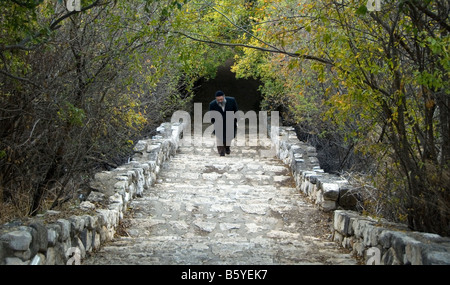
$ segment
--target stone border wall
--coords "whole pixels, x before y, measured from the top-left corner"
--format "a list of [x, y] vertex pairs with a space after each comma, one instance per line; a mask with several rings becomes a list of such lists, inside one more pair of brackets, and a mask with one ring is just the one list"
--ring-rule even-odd
[[[111, 171], [97, 173], [91, 185], [92, 190], [87, 199], [79, 204], [79, 210], [87, 213], [62, 219], [46, 224], [46, 217], [57, 213], [51, 211], [25, 225], [18, 223], [11, 223], [0, 227], [0, 265], [9, 264], [41, 264], [52, 265], [75, 264], [81, 261], [88, 253], [100, 248], [103, 243], [112, 240], [122, 218], [128, 207], [128, 203], [135, 197], [142, 196], [143, 192], [149, 190], [155, 182], [163, 162], [176, 153], [185, 125], [164, 123], [156, 130], [160, 133], [151, 139], [139, 141], [134, 148], [135, 154], [131, 162]], [[349, 248], [357, 255], [374, 264], [450, 264], [450, 238], [445, 238], [435, 234], [423, 233], [409, 231], [405, 226], [362, 216], [356, 212], [342, 209], [352, 209], [356, 204], [352, 189], [346, 180], [336, 175], [325, 173], [320, 167], [315, 148], [298, 140], [293, 128], [289, 127], [279, 127], [279, 136], [272, 136], [272, 142], [278, 157], [290, 167], [298, 189], [304, 193], [317, 205], [325, 211], [334, 211], [334, 220], [333, 239], [344, 247]]]
[[351, 249], [354, 254], [365, 259], [366, 264], [421, 264], [425, 265], [438, 264], [450, 264], [450, 238], [440, 236], [436, 234], [424, 233], [410, 231], [407, 227], [401, 224], [391, 223], [383, 219], [377, 220], [363, 216], [356, 212], [347, 209], [353, 209], [356, 205], [356, 189], [352, 188], [346, 180], [336, 175], [325, 173], [320, 167], [315, 148], [299, 140], [296, 135], [293, 127], [279, 127], [277, 136], [272, 135], [271, 139], [276, 152], [277, 157], [289, 166], [296, 183], [297, 188], [310, 198], [314, 204], [318, 205], [323, 211], [334, 211], [333, 232], [333, 240], [345, 248]]
[[445, 237], [435, 234], [410, 231], [406, 226], [399, 224], [389, 222], [383, 219], [373, 219], [369, 217], [364, 217], [353, 211], [339, 210], [334, 211], [334, 235], [333, 239], [345, 248], [350, 248], [357, 255], [363, 257], [367, 264], [404, 265], [450, 265], [450, 238]]
[[0, 227], [0, 265], [52, 265], [79, 264], [87, 253], [99, 249], [102, 244], [113, 239], [120, 222], [128, 207], [129, 202], [135, 197], [142, 196], [144, 191], [148, 191], [155, 182], [163, 162], [176, 153], [186, 124], [174, 123], [163, 123], [157, 130], [159, 134], [151, 139], [139, 141], [134, 148], [135, 154], [130, 162], [114, 170], [97, 173], [91, 185], [92, 190], [85, 201], [81, 202], [78, 210], [85, 214], [57, 219], [56, 222], [46, 223], [50, 215], [61, 214], [52, 210], [26, 224], [16, 223], [10, 223]]
[[276, 152], [277, 157], [290, 167], [297, 186], [302, 192], [310, 198], [312, 202], [320, 207], [323, 211], [332, 211], [338, 208], [351, 209], [355, 207], [357, 201], [354, 194], [354, 189], [349, 185], [348, 181], [339, 176], [327, 173], [321, 169], [315, 148], [308, 144], [299, 140], [296, 135], [293, 127], [279, 127], [279, 136], [272, 136], [271, 139]]

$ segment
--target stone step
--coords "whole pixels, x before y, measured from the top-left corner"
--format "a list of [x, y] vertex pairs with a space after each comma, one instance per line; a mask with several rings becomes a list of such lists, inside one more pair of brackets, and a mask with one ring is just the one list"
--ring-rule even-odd
[[140, 198], [131, 201], [129, 215], [124, 220], [122, 233], [98, 252], [85, 260], [83, 264], [275, 264], [356, 264], [356, 260], [331, 241], [330, 233], [331, 219], [329, 215], [312, 206], [296, 188], [288, 167], [274, 157], [263, 157], [259, 156], [261, 150], [269, 150], [263, 147], [233, 146], [231, 155], [220, 157], [214, 146], [206, 147], [181, 146], [178, 150], [176, 156], [163, 164], [156, 184]]

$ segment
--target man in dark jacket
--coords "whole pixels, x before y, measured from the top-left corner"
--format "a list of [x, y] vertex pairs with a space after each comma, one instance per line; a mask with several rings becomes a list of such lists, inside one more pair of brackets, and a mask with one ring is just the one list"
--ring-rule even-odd
[[[217, 124], [213, 114], [211, 117], [211, 121], [214, 125], [215, 132], [218, 152], [221, 156], [225, 156], [225, 153], [230, 154], [230, 149], [231, 141], [235, 138], [237, 130], [237, 119], [234, 115], [238, 110], [237, 101], [232, 97], [226, 97], [223, 91], [217, 91], [215, 95], [216, 99], [211, 102], [209, 106], [209, 111], [216, 111], [221, 115], [222, 119], [222, 124], [220, 125], [219, 119]], [[227, 116], [234, 116], [228, 119], [229, 121], [233, 120], [233, 123], [228, 122], [228, 126], [227, 123]], [[227, 113], [227, 111], [232, 111], [230, 112]]]

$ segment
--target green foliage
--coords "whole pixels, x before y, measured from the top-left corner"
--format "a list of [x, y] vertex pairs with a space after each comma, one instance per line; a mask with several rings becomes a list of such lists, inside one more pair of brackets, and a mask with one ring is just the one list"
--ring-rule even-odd
[[76, 107], [70, 103], [66, 102], [65, 106], [58, 111], [58, 113], [57, 113], [61, 120], [72, 125], [81, 126], [82, 126], [84, 121], [86, 117], [85, 111], [81, 109]]
[[[370, 158], [370, 163], [354, 166], [373, 175], [385, 194], [380, 196], [385, 207], [384, 213], [394, 219], [407, 220], [412, 228], [448, 234], [447, 223], [449, 219], [449, 204], [448, 171], [450, 160], [450, 142], [448, 121], [449, 67], [449, 35], [448, 1], [418, 1], [382, 1], [382, 12], [368, 12], [365, 1], [334, 2], [328, 1], [257, 1], [256, 12], [253, 17], [252, 37], [245, 42], [253, 48], [244, 48], [234, 68], [238, 76], [252, 76], [260, 78], [264, 85], [262, 89], [265, 96], [265, 107], [283, 107], [287, 118], [295, 118], [294, 123], [299, 124], [304, 132], [333, 135], [334, 143], [355, 150], [358, 157]], [[261, 55], [255, 48], [263, 48], [269, 46], [278, 53]], [[428, 217], [432, 215], [436, 217], [432, 222]], [[429, 173], [440, 173], [434, 177]]]
[[407, 221], [412, 228], [448, 234], [450, 195], [450, 149], [449, 74], [450, 70], [448, 1], [382, 1], [382, 12], [367, 11], [366, 1], [221, 0], [217, 1], [197, 0], [82, 1], [83, 12], [68, 13], [61, 1], [18, 1], [0, 1], [1, 16], [0, 41], [0, 118], [3, 129], [0, 139], [0, 157], [8, 157], [8, 161], [1, 160], [0, 171], [11, 176], [0, 181], [4, 199], [13, 196], [12, 188], [33, 189], [35, 202], [58, 181], [66, 181], [84, 169], [99, 166], [91, 161], [110, 161], [131, 151], [130, 142], [179, 108], [188, 108], [196, 79], [214, 77], [217, 67], [234, 54], [235, 62], [233, 70], [238, 77], [260, 78], [264, 109], [282, 111], [285, 122], [299, 126], [300, 132], [323, 149], [335, 152], [332, 160], [337, 160], [335, 171], [354, 168], [372, 175], [378, 189], [374, 210], [381, 204], [392, 218]]
[[[202, 77], [214, 76], [215, 70], [231, 54], [231, 50], [189, 42], [172, 30], [191, 26], [183, 20], [184, 8], [190, 1], [98, 1], [90, 0], [81, 2], [83, 10], [79, 12], [67, 12], [63, 1], [0, 1], [1, 14], [0, 41], [0, 123], [2, 127], [0, 134], [0, 196], [5, 202], [16, 203], [25, 197], [29, 199], [30, 208], [19, 211], [35, 214], [44, 207], [55, 207], [78, 189], [77, 183], [87, 183], [78, 177], [87, 177], [100, 169], [118, 166], [132, 151], [133, 141], [147, 135], [164, 119], [179, 108], [188, 108], [195, 81]], [[52, 199], [53, 203], [46, 203], [45, 199]]]

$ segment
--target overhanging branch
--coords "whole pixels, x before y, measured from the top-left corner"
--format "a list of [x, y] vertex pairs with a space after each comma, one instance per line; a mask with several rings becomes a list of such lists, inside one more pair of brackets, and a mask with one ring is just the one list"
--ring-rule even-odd
[[[66, 13], [60, 17], [51, 22], [49, 26], [49, 30], [52, 31], [56, 30], [60, 28], [60, 23], [71, 16], [75, 14], [84, 12], [93, 8], [97, 6], [105, 5], [111, 2], [107, 1], [101, 4], [101, 0], [97, 0], [89, 5], [82, 8], [81, 11], [73, 11]], [[15, 50], [23, 50], [28, 51], [33, 50], [37, 46], [30, 47], [26, 45], [33, 39], [40, 37], [44, 34], [41, 31], [36, 33], [32, 36], [27, 37], [23, 39], [17, 44], [0, 46], [0, 51]], [[18, 4], [20, 3], [14, 2]]]
[[335, 65], [332, 61], [314, 56], [296, 53], [287, 52], [279, 49], [267, 48], [245, 44], [239, 43], [231, 43], [221, 42], [203, 39], [201, 39], [194, 37], [182, 32], [176, 31], [175, 33], [183, 36], [192, 40], [204, 43], [222, 46], [235, 47], [241, 47], [253, 49], [258, 50], [265, 52], [285, 54], [285, 55], [296, 58], [300, 58], [320, 62], [324, 64], [331, 65]]
[[9, 73], [1, 69], [0, 70], [0, 74], [2, 74], [13, 79], [27, 83], [31, 85], [40, 89], [42, 87], [37, 84], [33, 82], [27, 78], [20, 77]]

